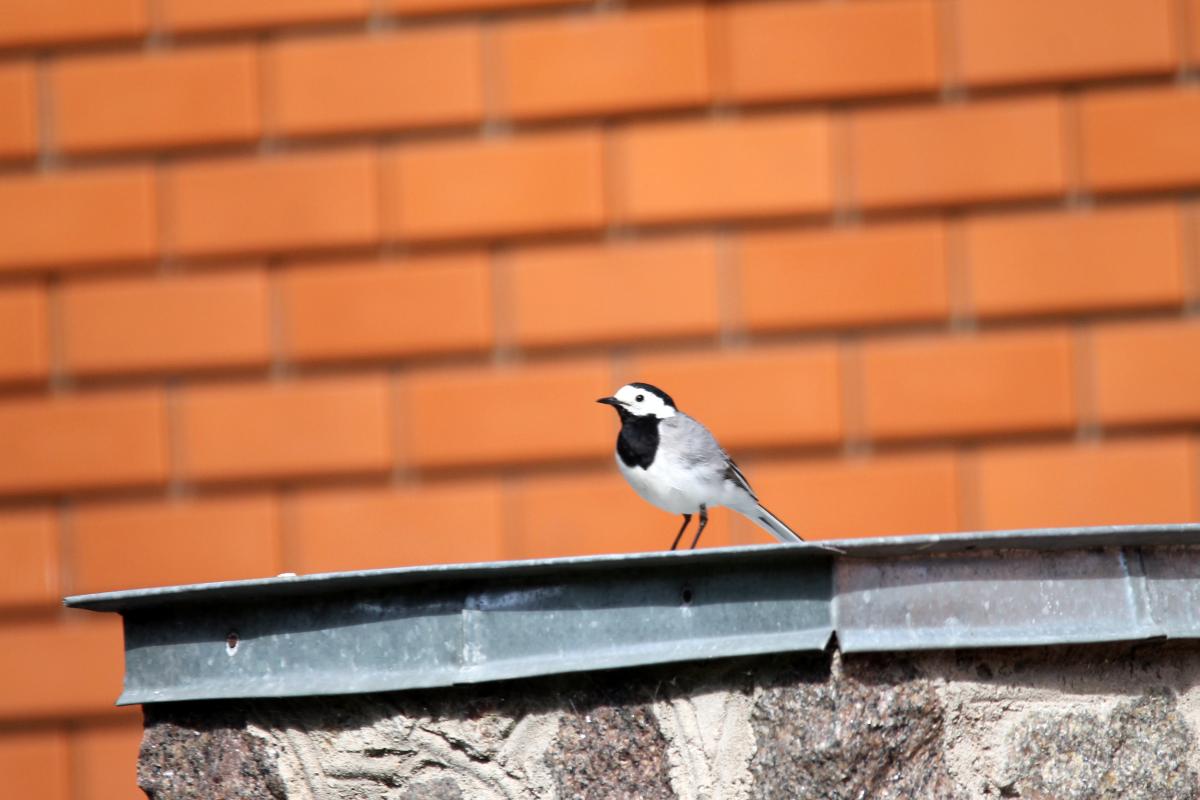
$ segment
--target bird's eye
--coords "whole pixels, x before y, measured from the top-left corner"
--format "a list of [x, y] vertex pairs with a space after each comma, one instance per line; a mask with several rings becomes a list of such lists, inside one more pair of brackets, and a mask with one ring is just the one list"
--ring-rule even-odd
[[637, 402], [642, 402], [644, 399], [644, 395], [640, 394], [638, 394], [635, 398], [636, 403]]

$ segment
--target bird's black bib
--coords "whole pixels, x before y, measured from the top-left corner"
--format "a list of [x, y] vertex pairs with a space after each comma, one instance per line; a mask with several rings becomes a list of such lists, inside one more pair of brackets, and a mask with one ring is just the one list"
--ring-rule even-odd
[[618, 456], [627, 467], [640, 467], [646, 470], [654, 462], [660, 440], [659, 431], [659, 418], [654, 416], [637, 416], [630, 414], [622, 408], [618, 408], [622, 423], [616, 446]]

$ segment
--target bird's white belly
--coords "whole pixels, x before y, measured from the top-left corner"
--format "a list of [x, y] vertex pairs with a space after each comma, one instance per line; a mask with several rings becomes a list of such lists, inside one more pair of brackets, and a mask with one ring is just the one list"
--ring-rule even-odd
[[714, 496], [714, 487], [705, 485], [694, 470], [687, 469], [681, 464], [657, 457], [649, 468], [629, 467], [618, 456], [616, 460], [622, 474], [639, 496], [662, 510], [677, 514], [690, 514], [698, 512], [701, 503], [711, 507], [720, 504]]

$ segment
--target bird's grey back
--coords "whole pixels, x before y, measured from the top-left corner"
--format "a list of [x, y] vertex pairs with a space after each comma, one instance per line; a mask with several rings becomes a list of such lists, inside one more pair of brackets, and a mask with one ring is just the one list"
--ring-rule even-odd
[[661, 421], [659, 426], [660, 442], [659, 452], [668, 454], [692, 469], [711, 474], [711, 478], [728, 480], [743, 488], [754, 499], [754, 492], [738, 467], [718, 443], [713, 435], [703, 424], [686, 414], [678, 412], [671, 417]]
[[660, 422], [660, 453], [664, 453], [691, 468], [702, 472], [723, 473], [729, 461], [728, 457], [709, 430], [700, 422], [680, 411], [675, 415]]

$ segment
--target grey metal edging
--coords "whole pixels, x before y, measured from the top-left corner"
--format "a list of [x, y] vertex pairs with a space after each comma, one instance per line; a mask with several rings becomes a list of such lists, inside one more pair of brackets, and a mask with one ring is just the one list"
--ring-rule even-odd
[[675, 569], [632, 570], [623, 574], [590, 573], [473, 582], [469, 585], [408, 583], [391, 589], [376, 588], [258, 602], [198, 604], [126, 610], [126, 681], [120, 704], [228, 697], [270, 697], [355, 693], [439, 686], [685, 660], [793, 650], [822, 650], [830, 638], [828, 565], [816, 560], [783, 567], [764, 563], [725, 572], [680, 561]]
[[1099, 642], [1164, 636], [1164, 629], [1145, 613], [1148, 604], [1144, 586], [1127, 570], [1126, 553], [1119, 548], [1060, 551], [994, 551], [880, 559], [839, 561], [835, 568], [834, 619], [841, 649], [846, 652], [918, 650]]
[[835, 632], [844, 652], [857, 652], [1098, 642], [1166, 637], [1200, 639], [1200, 524], [902, 537], [805, 544], [371, 571], [129, 591], [67, 598], [68, 606], [123, 613], [126, 633], [126, 685], [121, 704], [180, 700], [337, 694], [432, 687], [617, 667], [787, 651], [821, 651]]

